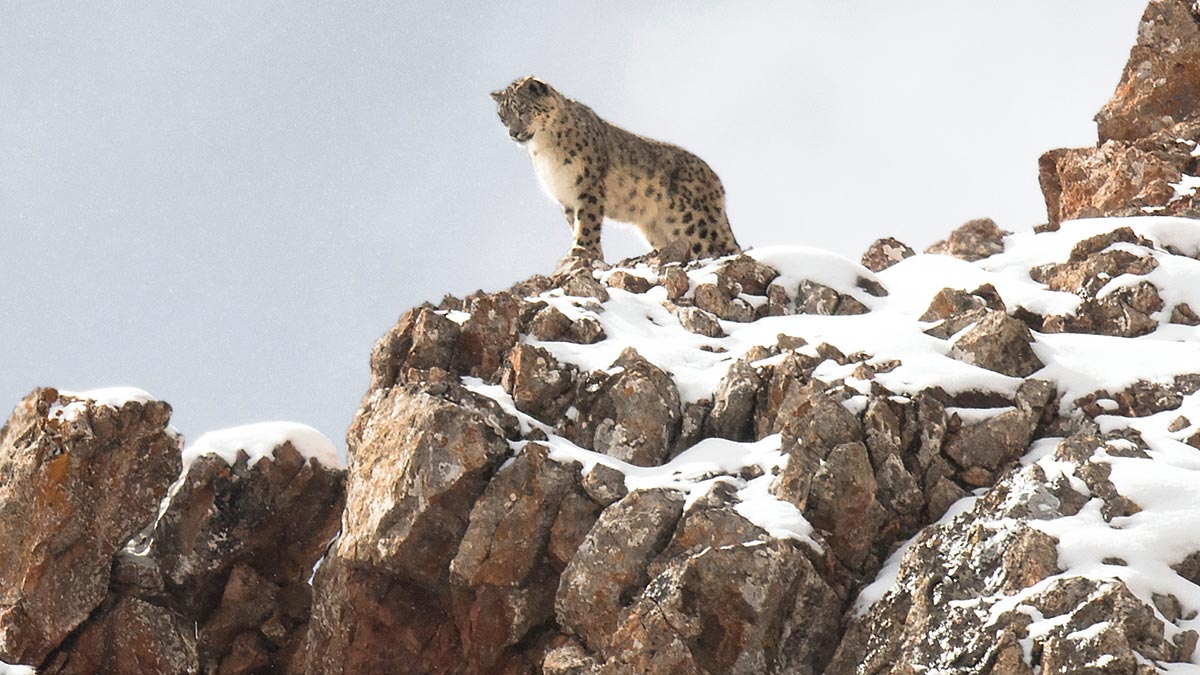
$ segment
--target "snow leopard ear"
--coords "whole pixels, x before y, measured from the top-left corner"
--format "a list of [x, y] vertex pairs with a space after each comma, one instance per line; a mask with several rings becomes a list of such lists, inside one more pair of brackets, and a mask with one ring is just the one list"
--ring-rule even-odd
[[490, 96], [495, 102], [500, 103], [504, 99], [505, 93], [504, 89], [490, 92]]
[[548, 85], [540, 80], [530, 77], [526, 83], [526, 89], [529, 94], [535, 97], [541, 97], [549, 94], [549, 89]]

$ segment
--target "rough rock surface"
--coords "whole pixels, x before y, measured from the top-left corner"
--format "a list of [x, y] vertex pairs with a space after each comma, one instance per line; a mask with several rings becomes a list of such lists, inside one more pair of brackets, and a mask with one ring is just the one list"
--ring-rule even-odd
[[926, 249], [926, 253], [948, 255], [970, 261], [976, 261], [1004, 251], [1003, 236], [1007, 233], [999, 228], [995, 222], [989, 218], [981, 218], [969, 221], [957, 229], [946, 239], [935, 243]]
[[1036, 233], [1006, 233], [988, 219], [972, 220], [927, 251], [960, 260], [918, 254], [894, 239], [877, 240], [858, 263], [807, 249], [767, 250], [684, 264], [669, 250], [617, 263], [583, 262], [500, 290], [413, 308], [377, 342], [370, 359], [371, 382], [348, 432], [349, 470], [326, 467], [286, 442], [262, 457], [201, 455], [180, 475], [180, 440], [167, 426], [170, 407], [157, 401], [102, 405], [43, 389], [26, 398], [0, 433], [0, 549], [0, 660], [36, 664], [42, 673], [128, 673], [485, 675], [1055, 673], [1189, 672], [1200, 659], [1200, 537], [1193, 532], [1200, 411], [1200, 352], [1193, 326], [1200, 322], [1200, 238], [1187, 220], [1147, 218], [1058, 224], [1081, 215], [1191, 214], [1200, 128], [1195, 111], [1197, 9], [1181, 0], [1152, 0], [1118, 92], [1100, 114], [1100, 147], [1047, 153], [1040, 168], [1052, 224]]
[[1200, 8], [1186, 0], [1151, 0], [1142, 19], [1137, 40], [1115, 93], [1096, 117], [1100, 139], [1096, 148], [1060, 149], [1047, 152], [1039, 161], [1039, 178], [1046, 201], [1051, 228], [1064, 220], [1088, 217], [1147, 214], [1200, 216], [1196, 198], [1196, 150], [1200, 137], [1200, 26]]
[[167, 429], [171, 408], [161, 401], [129, 401], [117, 409], [48, 389], [38, 389], [22, 401], [0, 433], [0, 560], [6, 561], [0, 567], [0, 661], [40, 664], [100, 605], [107, 595], [113, 555], [150, 520], [179, 469], [180, 438]]

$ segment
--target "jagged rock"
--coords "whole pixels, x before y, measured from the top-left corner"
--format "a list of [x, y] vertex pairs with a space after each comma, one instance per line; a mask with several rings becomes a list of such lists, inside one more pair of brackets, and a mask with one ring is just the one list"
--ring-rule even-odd
[[621, 354], [607, 373], [593, 373], [598, 379], [588, 384], [587, 388], [592, 394], [580, 409], [585, 412], [578, 441], [583, 446], [634, 464], [649, 466], [657, 465], [670, 450], [672, 440], [677, 433], [681, 414], [679, 397], [674, 383], [666, 373], [630, 348]]
[[892, 237], [878, 239], [873, 242], [861, 258], [861, 264], [873, 272], [879, 272], [915, 254], [914, 249]]
[[741, 286], [742, 292], [752, 295], [766, 295], [768, 287], [778, 276], [778, 272], [772, 268], [746, 255], [739, 255], [721, 267], [716, 273]]
[[545, 349], [525, 344], [517, 344], [508, 355], [508, 366], [504, 371], [501, 384], [511, 395], [517, 409], [534, 417], [552, 419], [561, 417], [574, 399], [573, 392], [579, 375], [577, 369], [562, 365]]
[[500, 367], [507, 352], [516, 343], [519, 333], [521, 304], [511, 293], [502, 293], [482, 294], [470, 300], [470, 316], [463, 324], [461, 329], [459, 358], [463, 371], [489, 381]]
[[1004, 251], [1003, 236], [1008, 233], [1002, 230], [989, 218], [981, 218], [969, 221], [951, 233], [947, 239], [935, 243], [924, 251], [929, 254], [947, 255], [969, 261], [976, 261]]
[[1170, 322], [1174, 324], [1179, 324], [1191, 326], [1200, 325], [1200, 316], [1192, 309], [1188, 303], [1181, 303], [1174, 306], [1171, 313]]
[[804, 511], [806, 517], [823, 535], [830, 545], [835, 556], [846, 566], [857, 571], [863, 571], [874, 562], [869, 556], [884, 517], [883, 509], [875, 499], [878, 488], [865, 446], [860, 442], [851, 442], [838, 445], [831, 450], [813, 476]]
[[1184, 0], [1151, 0], [1141, 20], [1136, 43], [1114, 94], [1097, 115], [1096, 119], [1101, 143], [1111, 139], [1130, 141], [1145, 137], [1195, 115], [1200, 107], [1200, 12], [1195, 5]]
[[202, 672], [196, 640], [194, 635], [195, 625], [170, 610], [132, 597], [125, 597], [91, 617], [68, 649], [52, 657], [49, 664], [40, 671], [44, 675], [135, 675]]
[[696, 307], [681, 306], [675, 309], [675, 314], [684, 328], [692, 333], [714, 338], [724, 337], [725, 333], [716, 317], [708, 312]]
[[[242, 635], [235, 661], [246, 661], [252, 651], [276, 666], [294, 648], [292, 635], [306, 625], [311, 591], [307, 582], [314, 566], [339, 528], [344, 498], [345, 470], [325, 466], [315, 458], [304, 458], [289, 440], [253, 464], [242, 450], [232, 465], [217, 454], [200, 455], [186, 470], [149, 535], [146, 556], [156, 563], [163, 580], [168, 605], [186, 620], [202, 624], [198, 642], [204, 667], [215, 667], [231, 655], [232, 644]], [[276, 644], [268, 644], [258, 633], [276, 631]]]
[[708, 424], [710, 435], [737, 441], [748, 440], [752, 432], [752, 423], [754, 408], [760, 391], [764, 385], [761, 377], [747, 360], [738, 360], [732, 365], [715, 392], [713, 408], [708, 417]]
[[[1027, 449], [1045, 410], [1055, 392], [1053, 382], [1030, 380], [1023, 384], [1018, 397], [1019, 403], [1016, 409], [999, 414], [977, 423], [960, 428], [945, 441], [944, 453], [965, 469], [982, 468], [993, 473], [1019, 458]], [[966, 481], [978, 485], [990, 485], [990, 478], [982, 481]]]
[[585, 492], [594, 500], [602, 506], [607, 506], [624, 497], [628, 492], [625, 481], [625, 476], [619, 471], [603, 464], [596, 464], [582, 478], [582, 486]]
[[685, 403], [680, 424], [680, 431], [674, 442], [671, 452], [668, 456], [669, 459], [690, 448], [705, 438], [707, 418], [712, 408], [712, 400], [707, 398], [696, 401]]
[[924, 498], [916, 480], [896, 455], [888, 455], [881, 463], [875, 475], [876, 485], [876, 497], [880, 505], [889, 512], [901, 517], [905, 530], [914, 524], [924, 503]]
[[1089, 299], [1084, 301], [1075, 316], [1065, 317], [1064, 328], [1070, 332], [1081, 332], [1122, 337], [1136, 337], [1150, 333], [1159, 327], [1152, 315], [1163, 308], [1163, 302], [1155, 286], [1146, 281], [1131, 287], [1123, 287], [1099, 299]]
[[1200, 123], [1194, 118], [1200, 96], [1200, 30], [1196, 26], [1197, 8], [1184, 0], [1152, 0], [1145, 11], [1138, 32], [1138, 38], [1114, 95], [1097, 116], [1099, 147], [1049, 151], [1039, 161], [1039, 175], [1052, 228], [1063, 220], [1106, 215], [1140, 215], [1147, 213], [1200, 217], [1194, 191], [1176, 190], [1171, 184], [1180, 185], [1184, 176], [1196, 172], [1191, 153], [1200, 137]]
[[425, 370], [436, 368], [449, 371], [454, 363], [456, 347], [461, 333], [459, 325], [447, 318], [442, 313], [427, 307], [418, 307], [404, 314], [395, 326], [386, 333], [376, 344], [371, 354], [372, 389], [381, 389], [390, 387], [401, 381], [403, 374], [410, 368]]
[[608, 644], [626, 603], [648, 582], [646, 565], [666, 544], [682, 512], [683, 498], [670, 490], [655, 489], [632, 492], [602, 512], [599, 519], [562, 574], [555, 607], [559, 625], [578, 636], [592, 649], [602, 649]]
[[1033, 351], [1031, 345], [1033, 338], [1027, 326], [1003, 312], [989, 312], [951, 346], [950, 355], [955, 359], [997, 372], [1016, 377], [1025, 377], [1045, 366]]
[[337, 531], [344, 499], [345, 471], [324, 466], [317, 459], [306, 459], [288, 442], [253, 464], [241, 450], [232, 466], [222, 457], [211, 453], [195, 459], [184, 474], [152, 531], [148, 553], [157, 562], [171, 595], [184, 615], [204, 619], [218, 604], [227, 578], [234, 567], [243, 563], [276, 584], [305, 584], [314, 564]]
[[516, 422], [494, 403], [454, 385], [433, 391], [410, 385], [391, 389], [370, 410], [360, 413], [366, 431], [360, 441], [351, 445], [352, 468], [347, 483], [346, 510], [335, 554], [357, 566], [375, 568], [436, 588], [444, 586], [448, 565], [458, 548], [473, 502], [483, 491], [493, 471], [510, 453], [507, 438], [516, 433]]
[[546, 306], [535, 314], [531, 320], [528, 329], [530, 335], [542, 341], [560, 341], [581, 344], [593, 344], [605, 339], [606, 335], [601, 324], [596, 319], [589, 317], [582, 317], [573, 321], [553, 306]]
[[1200, 135], [1200, 124], [1186, 122], [1135, 143], [1111, 140], [1097, 148], [1057, 149], [1043, 154], [1039, 160], [1039, 180], [1047, 206], [1051, 230], [1064, 220], [1105, 216], [1164, 215], [1181, 215], [1194, 217], [1198, 214], [1193, 196], [1176, 199], [1176, 192], [1171, 184], [1179, 184], [1189, 160], [1191, 147], [1177, 142], [1178, 137], [1194, 142]]
[[571, 274], [560, 280], [559, 286], [566, 295], [584, 298], [591, 298], [602, 303], [607, 302], [610, 298], [608, 293], [604, 286], [597, 281], [589, 268], [589, 270]]
[[624, 270], [617, 270], [608, 276], [606, 282], [609, 287], [616, 288], [632, 293], [639, 294], [647, 292], [655, 285], [654, 282], [641, 276], [633, 274]]
[[60, 393], [53, 389], [37, 389], [19, 403], [0, 435], [0, 561], [0, 661], [39, 664], [99, 607], [107, 594], [113, 555], [153, 516], [180, 466], [181, 439], [167, 427], [172, 408], [162, 401], [128, 401], [116, 408]]
[[668, 300], [675, 301], [685, 296], [690, 289], [690, 282], [686, 273], [678, 265], [673, 265], [665, 268], [658, 283], [667, 290]]
[[796, 308], [799, 313], [822, 315], [835, 315], [842, 297], [836, 290], [809, 280], [801, 280], [796, 295]]
[[335, 554], [327, 557], [315, 575], [313, 611], [306, 640], [289, 672], [298, 675], [313, 673], [449, 673], [462, 664], [461, 649], [453, 619], [443, 607], [443, 600], [427, 587], [409, 582], [379, 567], [364, 567], [353, 564], [351, 560]]
[[1122, 243], [1145, 246], [1149, 243], [1138, 239], [1130, 229], [1126, 227], [1079, 242], [1073, 249], [1067, 262], [1037, 267], [1031, 270], [1031, 276], [1036, 280], [1046, 284], [1050, 289], [1078, 294], [1086, 298], [1093, 298], [1112, 279], [1125, 274], [1146, 275], [1158, 266], [1153, 257], [1119, 249], [1110, 249], [1111, 244]]
[[464, 656], [482, 670], [493, 666], [505, 649], [523, 640], [531, 629], [553, 617], [558, 576], [543, 557], [563, 500], [577, 488], [579, 480], [578, 467], [562, 465], [550, 459], [544, 446], [532, 444], [497, 472], [471, 511], [470, 522], [449, 570], [455, 586], [455, 614]]
[[594, 659], [576, 642], [572, 641], [566, 644], [551, 649], [546, 655], [542, 664], [542, 671], [544, 675], [598, 675], [599, 667]]
[[[738, 296], [741, 292], [740, 285], [735, 288], [722, 283], [715, 284], [710, 283], [698, 285], [695, 289], [694, 294], [695, 306], [721, 319], [742, 323], [746, 323], [755, 320], [755, 309]], [[719, 277], [723, 282], [725, 277]]]
[[1073, 403], [1092, 418], [1102, 414], [1129, 417], [1144, 417], [1162, 412], [1179, 408], [1183, 400], [1183, 394], [1177, 386], [1141, 380], [1114, 394], [1103, 391], [1094, 392], [1078, 399]]
[[613, 636], [608, 652], [613, 656], [602, 673], [718, 673], [816, 672], [827, 658], [836, 630], [837, 594], [826, 585], [807, 560], [791, 543], [776, 540], [714, 547], [673, 560], [632, 606]]

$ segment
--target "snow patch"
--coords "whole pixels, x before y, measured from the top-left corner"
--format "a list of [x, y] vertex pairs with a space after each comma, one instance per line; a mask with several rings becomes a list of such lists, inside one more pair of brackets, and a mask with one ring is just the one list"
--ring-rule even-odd
[[[110, 387], [78, 392], [58, 389], [59, 399], [49, 407], [48, 416], [52, 419], [67, 421], [79, 417], [90, 406], [102, 406], [118, 409], [131, 402], [143, 404], [160, 399], [144, 390], [134, 387]], [[64, 402], [68, 398], [76, 400]]]
[[181, 475], [186, 475], [188, 469], [199, 456], [212, 454], [220, 457], [231, 466], [236, 461], [239, 450], [248, 454], [250, 467], [266, 457], [273, 457], [275, 449], [288, 442], [305, 458], [313, 458], [326, 467], [344, 470], [345, 464], [338, 455], [333, 444], [325, 435], [313, 428], [297, 422], [278, 421], [252, 424], [213, 431], [204, 434], [184, 450], [182, 455], [183, 467]]

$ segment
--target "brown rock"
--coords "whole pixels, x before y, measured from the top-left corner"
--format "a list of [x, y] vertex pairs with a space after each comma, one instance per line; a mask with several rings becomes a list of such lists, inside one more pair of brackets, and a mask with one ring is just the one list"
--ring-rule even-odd
[[472, 510], [469, 524], [450, 568], [451, 577], [456, 586], [455, 614], [463, 646], [464, 657], [481, 669], [491, 668], [505, 649], [523, 640], [531, 629], [552, 617], [558, 577], [543, 558], [564, 499], [574, 491], [578, 483], [578, 468], [563, 466], [552, 460], [543, 446], [532, 444], [497, 472]]
[[321, 565], [314, 580], [314, 605], [307, 637], [290, 670], [295, 675], [314, 673], [370, 673], [404, 675], [451, 673], [462, 664], [461, 648], [453, 618], [443, 609], [442, 600], [424, 587], [410, 583], [383, 569], [356, 567], [334, 551]]
[[625, 475], [619, 471], [603, 464], [596, 463], [582, 478], [582, 488], [592, 499], [602, 506], [607, 506], [624, 497], [628, 492], [625, 481]]
[[493, 403], [452, 384], [432, 392], [412, 385], [392, 389], [368, 411], [360, 412], [358, 424], [367, 430], [360, 442], [351, 437], [352, 470], [347, 483], [346, 509], [336, 551], [338, 557], [357, 567], [375, 569], [437, 589], [445, 584], [448, 564], [455, 554], [475, 499], [482, 493], [492, 472], [509, 455], [508, 436], [516, 432], [516, 422]]
[[542, 341], [556, 341], [569, 342], [577, 344], [592, 344], [606, 338], [603, 328], [595, 318], [585, 317], [573, 321], [557, 309], [548, 305], [536, 313], [530, 322], [528, 329], [530, 335]]
[[806, 279], [800, 281], [797, 291], [796, 300], [796, 311], [803, 314], [834, 315], [837, 311], [842, 296], [834, 289]]
[[242, 450], [232, 466], [218, 455], [202, 455], [189, 466], [154, 527], [149, 545], [149, 556], [157, 561], [176, 609], [190, 618], [205, 619], [220, 602], [226, 579], [237, 565], [245, 565], [276, 585], [306, 585], [312, 569], [339, 528], [344, 496], [345, 470], [326, 467], [314, 459], [304, 459], [288, 441], [252, 465]]
[[690, 282], [686, 273], [678, 265], [673, 265], [665, 268], [659, 282], [667, 290], [668, 300], [675, 301], [685, 296], [690, 288]]
[[1003, 237], [1008, 233], [1002, 230], [989, 218], [981, 218], [969, 221], [951, 233], [947, 239], [933, 244], [925, 252], [929, 254], [947, 255], [970, 261], [976, 261], [1004, 251]]
[[556, 601], [556, 612], [560, 626], [579, 637], [593, 650], [606, 645], [618, 624], [622, 610], [630, 597], [635, 597], [648, 580], [646, 565], [666, 544], [682, 512], [682, 497], [672, 491], [657, 489], [633, 492], [606, 509], [562, 574]]
[[893, 238], [876, 239], [864, 253], [861, 260], [862, 265], [874, 272], [879, 272], [915, 254], [914, 250], [907, 245]]
[[695, 306], [724, 320], [745, 323], [753, 321], [755, 317], [754, 309], [737, 295], [741, 293], [740, 286], [731, 289], [723, 284], [700, 284], [695, 288], [694, 297]]
[[1157, 153], [1152, 146], [1160, 144], [1159, 138], [1134, 145], [1118, 141], [1109, 141], [1096, 148], [1050, 150], [1039, 159], [1039, 178], [1052, 227], [1065, 220], [1106, 216], [1128, 216], [1152, 213], [1163, 215], [1188, 215], [1192, 206], [1191, 199], [1169, 204], [1176, 193], [1170, 184], [1179, 182], [1186, 152], [1180, 152], [1178, 157]]
[[951, 346], [950, 355], [954, 358], [989, 370], [1016, 377], [1025, 377], [1045, 366], [1031, 349], [1032, 335], [1024, 324], [1002, 312], [990, 312]]
[[679, 397], [673, 381], [665, 372], [630, 348], [625, 350], [606, 373], [592, 373], [595, 380], [587, 385], [588, 392], [593, 392], [580, 408], [584, 413], [578, 442], [582, 445], [625, 461], [643, 466], [657, 465], [666, 455], [677, 432], [681, 414]]
[[460, 326], [432, 308], [418, 307], [404, 314], [396, 325], [376, 343], [371, 356], [372, 389], [384, 389], [395, 385], [409, 368], [424, 370], [435, 368], [450, 371], [455, 361], [455, 352], [461, 332]]
[[716, 317], [708, 312], [696, 307], [681, 306], [676, 308], [675, 313], [684, 329], [692, 333], [714, 338], [724, 337], [725, 333]]
[[152, 518], [169, 485], [179, 471], [181, 439], [167, 428], [172, 408], [162, 401], [127, 402], [118, 409], [65, 395], [53, 389], [36, 389], [19, 404], [0, 433], [0, 560], [6, 561], [0, 567], [0, 660], [39, 664], [101, 604], [107, 594], [113, 555]]
[[752, 295], [766, 295], [767, 289], [773, 280], [778, 277], [778, 272], [772, 268], [746, 255], [739, 255], [725, 264], [716, 273], [741, 286], [742, 292]]
[[1170, 320], [1171, 323], [1192, 326], [1200, 325], [1200, 316], [1186, 303], [1181, 303], [1173, 307]]
[[710, 435], [737, 441], [749, 440], [753, 433], [752, 422], [755, 404], [764, 383], [757, 371], [745, 360], [739, 360], [734, 362], [718, 386], [714, 396], [714, 402], [712, 410], [708, 417], [708, 424]]
[[1116, 90], [1111, 98], [1096, 116], [1100, 142], [1112, 139], [1131, 141], [1145, 137], [1195, 115], [1200, 108], [1200, 29], [1197, 25], [1200, 13], [1193, 4], [1182, 0], [1151, 0], [1142, 18], [1137, 40]]
[[851, 569], [862, 570], [875, 563], [871, 558], [872, 549], [884, 516], [882, 508], [876, 501], [877, 485], [865, 446], [858, 441], [835, 446], [812, 478], [812, 483], [804, 513], [813, 526], [822, 532], [839, 561]]
[[642, 276], [636, 275], [624, 270], [616, 270], [607, 278], [607, 284], [609, 287], [616, 288], [632, 293], [638, 294], [645, 293], [656, 284]]
[[608, 646], [610, 673], [715, 673], [818, 672], [830, 653], [837, 624], [839, 597], [820, 577], [805, 557], [789, 542], [770, 540], [759, 543], [713, 547], [673, 559], [628, 611]]
[[508, 355], [508, 366], [505, 370], [501, 385], [511, 394], [517, 409], [539, 419], [553, 419], [561, 417], [572, 402], [574, 390], [579, 373], [575, 368], [562, 365], [545, 349], [526, 344], [516, 344]]
[[48, 665], [40, 671], [45, 675], [136, 675], [201, 672], [193, 623], [185, 620], [169, 610], [132, 597], [119, 599], [114, 606], [105, 608], [87, 622], [68, 651], [56, 654]]
[[461, 330], [459, 358], [463, 370], [489, 382], [500, 367], [507, 352], [516, 342], [519, 334], [520, 302], [511, 294], [502, 292], [477, 296], [470, 303], [470, 317], [464, 323]]
[[564, 466], [550, 459], [546, 448], [539, 444], [531, 444], [496, 473], [471, 511], [469, 524], [449, 569], [454, 583], [474, 587], [483, 585], [518, 586], [529, 578], [550, 538], [550, 532], [562, 501], [579, 482], [578, 468]]

